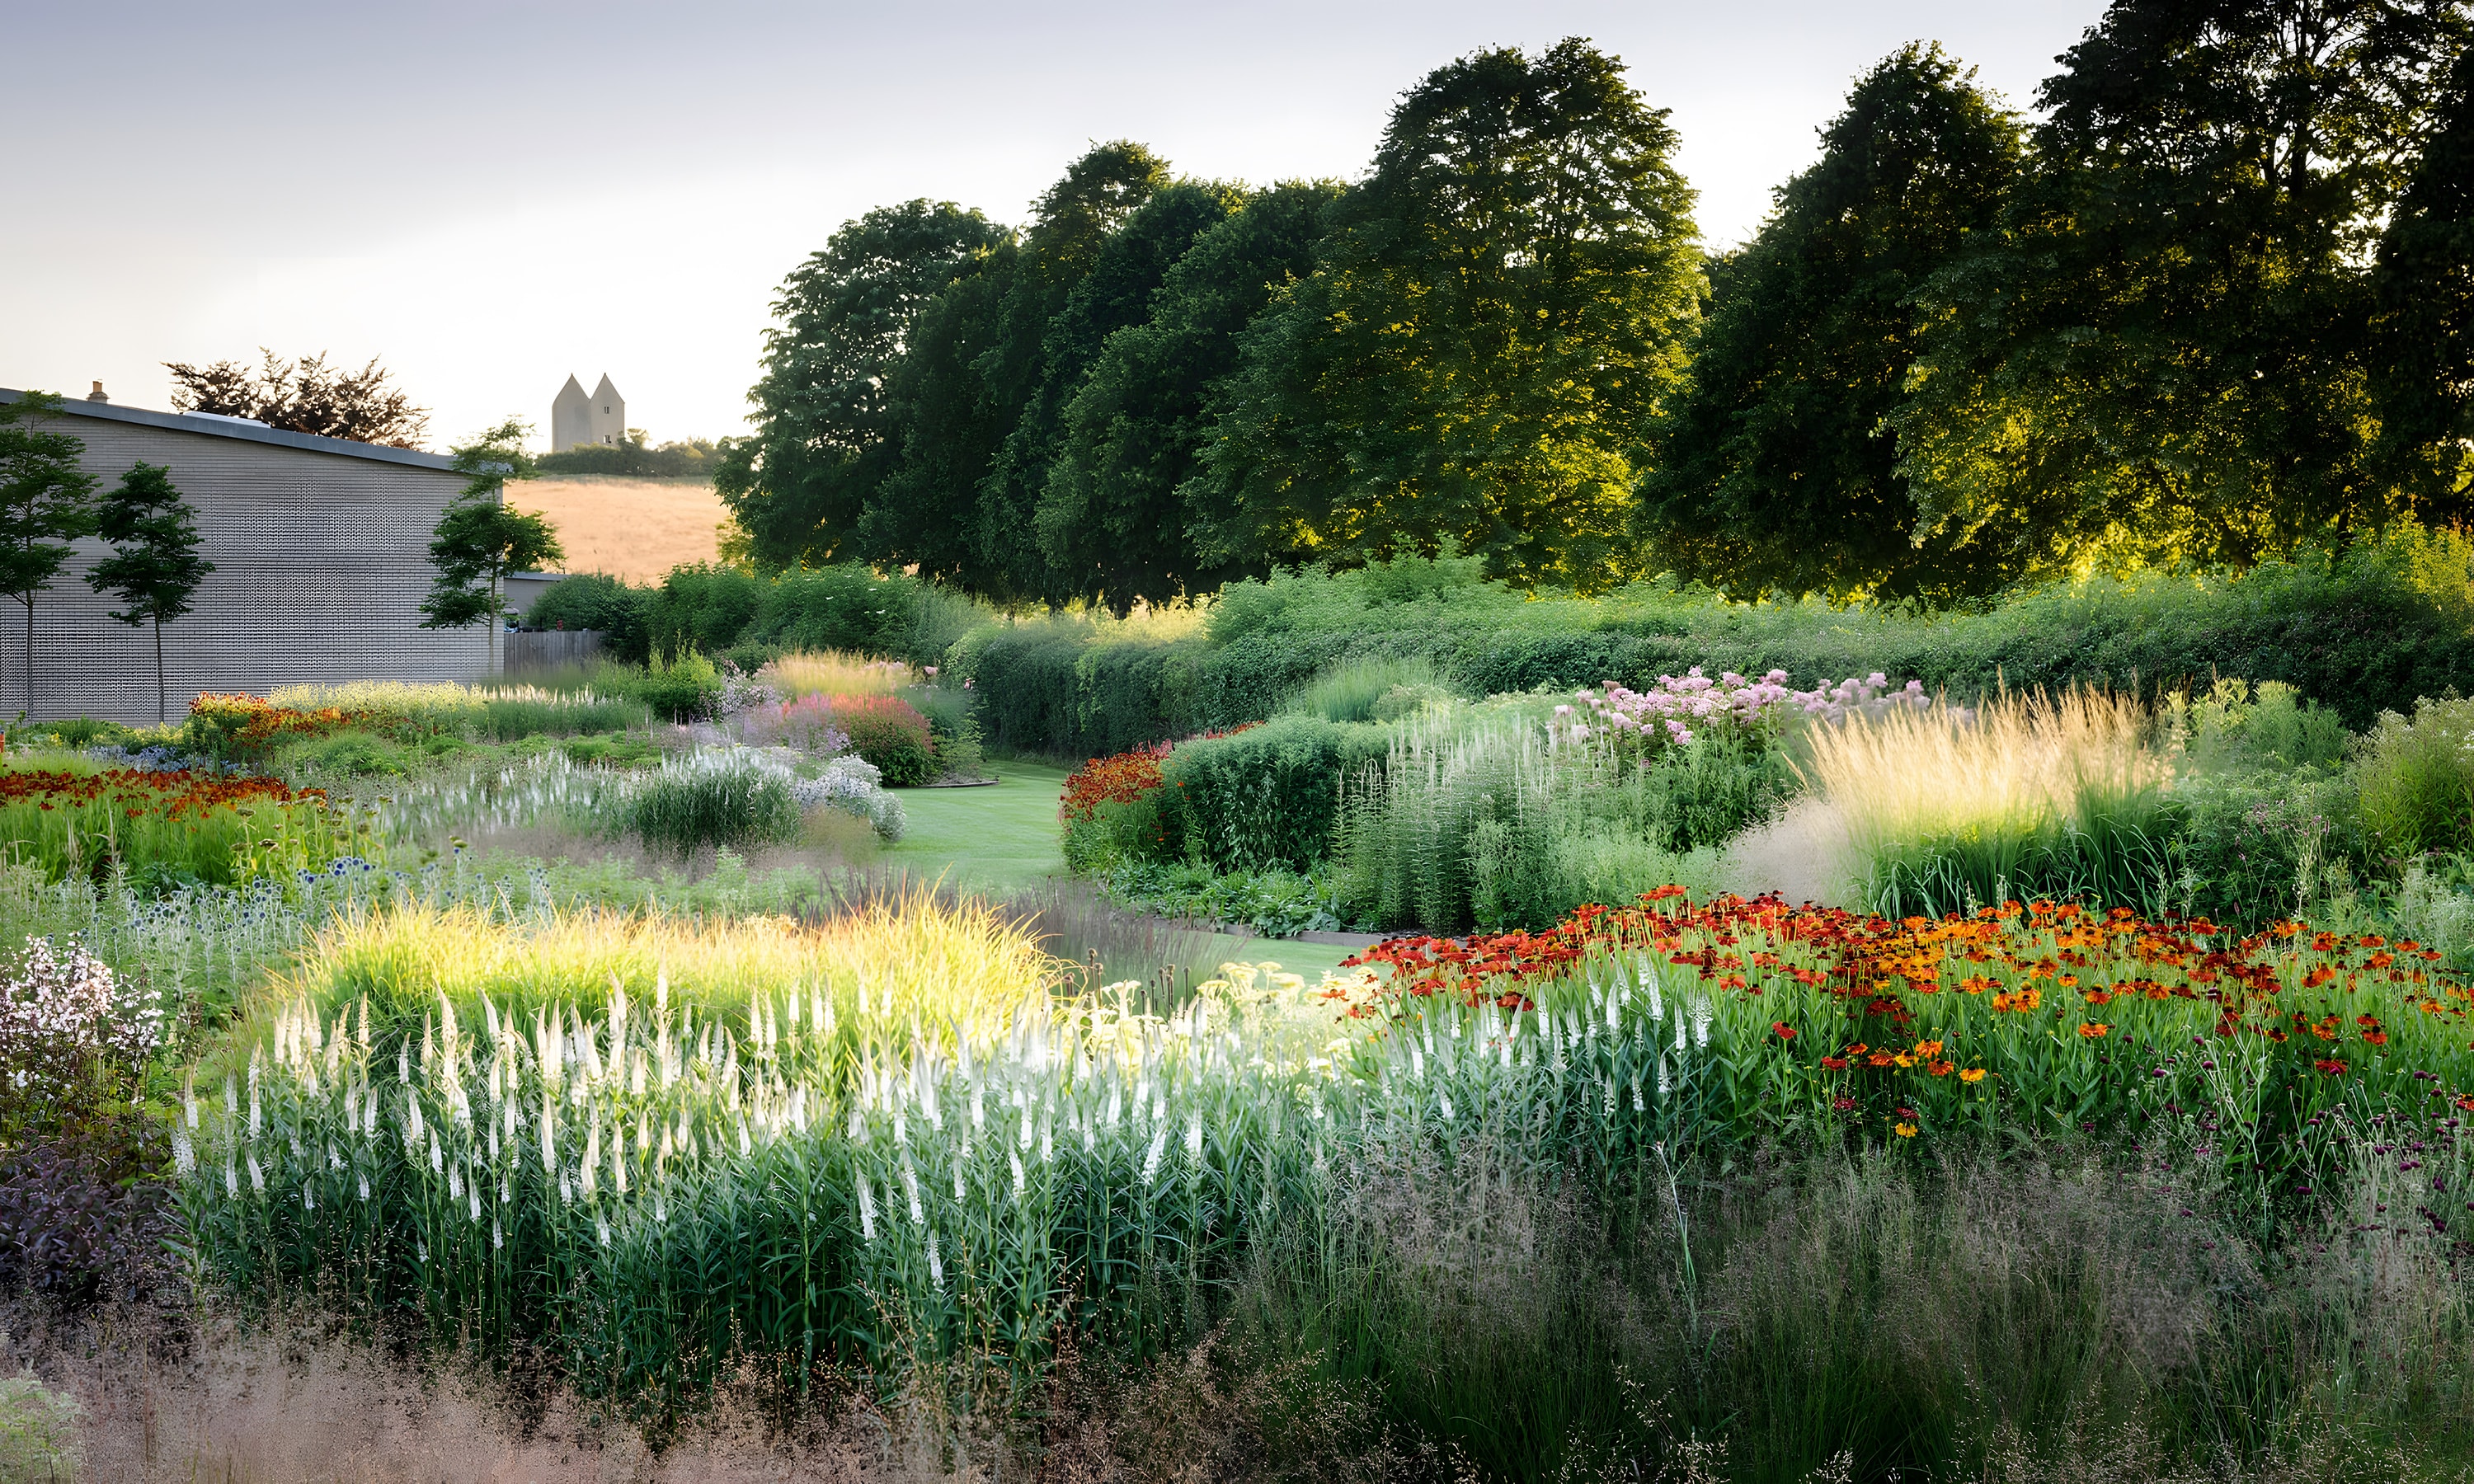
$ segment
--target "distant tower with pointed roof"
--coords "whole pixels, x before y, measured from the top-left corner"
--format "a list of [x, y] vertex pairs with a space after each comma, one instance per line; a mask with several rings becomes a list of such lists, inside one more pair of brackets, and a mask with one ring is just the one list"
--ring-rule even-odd
[[552, 450], [562, 452], [582, 444], [618, 444], [625, 441], [625, 402], [605, 372], [594, 391], [588, 395], [571, 373], [552, 404]]

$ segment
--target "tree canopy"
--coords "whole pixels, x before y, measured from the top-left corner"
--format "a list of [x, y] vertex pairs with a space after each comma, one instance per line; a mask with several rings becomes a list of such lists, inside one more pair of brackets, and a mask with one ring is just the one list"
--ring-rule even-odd
[[716, 473], [716, 489], [762, 562], [774, 565], [838, 561], [856, 538], [865, 503], [900, 448], [892, 438], [886, 385], [894, 365], [908, 352], [912, 325], [922, 309], [959, 276], [977, 270], [1010, 235], [978, 212], [922, 199], [877, 210], [846, 225], [787, 279], [772, 307], [778, 323], [767, 334], [764, 373], [749, 397], [761, 410], [759, 434], [731, 443]]
[[2380, 470], [2370, 349], [2372, 248], [2413, 168], [2425, 103], [2464, 43], [2464, 9], [2447, 0], [2308, 0], [2231, 5], [2174, 0], [2118, 0], [2038, 92], [2048, 117], [2033, 132], [2027, 169], [1996, 232], [1944, 270], [1922, 297], [1928, 325], [1907, 398], [1892, 417], [1921, 531], [1965, 552], [1977, 586], [2061, 572], [2086, 562], [2248, 562], [2297, 544], [2377, 527], [2409, 509], [2404, 491]]
[[255, 373], [235, 361], [224, 361], [202, 367], [182, 363], [164, 363], [174, 378], [173, 406], [179, 410], [252, 419], [284, 430], [410, 449], [419, 447], [428, 420], [425, 410], [413, 404], [374, 357], [358, 371], [328, 367], [324, 351], [299, 360], [283, 360], [261, 347], [262, 365]]
[[1939, 596], [1982, 586], [1968, 550], [1945, 539], [1912, 540], [1913, 507], [1884, 419], [1899, 405], [1918, 341], [1914, 296], [1972, 235], [1994, 227], [2020, 164], [2020, 127], [1938, 47], [1908, 46], [1859, 80], [1843, 112], [1823, 132], [1821, 160], [1780, 189], [1774, 214], [1745, 250], [1714, 265], [1711, 306], [1695, 346], [1689, 382], [1664, 410], [1639, 512], [1651, 563], [1742, 596], [1820, 593], [1832, 598]]
[[1201, 544], [1211, 557], [1356, 562], [1455, 545], [1513, 581], [1598, 588], [1638, 570], [1626, 529], [1652, 411], [1682, 375], [1702, 281], [1688, 188], [1669, 161], [1677, 139], [1665, 117], [1625, 84], [1614, 60], [1570, 39], [1533, 59], [1513, 48], [1476, 54], [1435, 72], [1396, 107], [1368, 181], [1337, 205], [1315, 269], [1247, 332], [1243, 366], [1219, 397], [1221, 438], [1207, 453], [1201, 498], [1218, 514]]
[[756, 392], [758, 432], [726, 450], [721, 486], [762, 567], [852, 560], [905, 568], [1007, 605], [1160, 603], [1284, 566], [1463, 553], [1516, 586], [1593, 590], [1661, 572], [1740, 595], [1942, 605], [2095, 567], [2247, 563], [2408, 520], [2455, 521], [2474, 495], [2474, 127], [2467, 0], [2115, 0], [2040, 88], [2030, 128], [1934, 44], [1907, 46], [1863, 74], [1752, 243], [1705, 257], [1668, 117], [1589, 42], [1478, 51], [1435, 70], [1400, 97], [1362, 180], [1257, 187], [1185, 178], [1138, 142], [1095, 144], [1039, 199], [1019, 233], [955, 205], [913, 201], [854, 221], [785, 283]]

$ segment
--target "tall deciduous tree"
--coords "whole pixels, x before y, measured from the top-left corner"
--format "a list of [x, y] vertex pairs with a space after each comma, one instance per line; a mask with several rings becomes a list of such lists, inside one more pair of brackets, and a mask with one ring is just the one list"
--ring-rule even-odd
[[261, 347], [262, 365], [255, 374], [235, 362], [224, 361], [202, 367], [182, 363], [165, 363], [175, 381], [172, 402], [176, 409], [253, 419], [288, 431], [414, 449], [427, 426], [427, 414], [393, 384], [375, 357], [357, 371], [328, 367], [324, 351], [293, 362]]
[[1574, 38], [1531, 59], [1515, 48], [1479, 53], [1436, 71], [1403, 98], [1392, 116], [1369, 180], [1338, 207], [1317, 269], [1248, 331], [1245, 369], [1226, 383], [1200, 502], [1212, 515], [1197, 529], [1208, 559], [1360, 561], [1456, 544], [1515, 583], [1603, 587], [1634, 570], [1628, 520], [1652, 410], [1679, 380], [1702, 283], [1688, 188], [1670, 161], [1677, 139], [1665, 117], [1624, 83], [1616, 60]]
[[1324, 212], [1341, 193], [1336, 183], [1284, 183], [1253, 197], [1234, 215], [1211, 227], [1166, 272], [1145, 322], [1111, 333], [1065, 408], [1057, 448], [1035, 517], [1041, 546], [1068, 596], [1096, 598], [1121, 613], [1138, 600], [1154, 603], [1214, 587], [1253, 568], [1203, 562], [1194, 547], [1182, 487], [1197, 474], [1212, 430], [1205, 402], [1214, 384], [1236, 369], [1239, 334], [1269, 303], [1275, 291], [1309, 272]]
[[1098, 585], [1093, 567], [1071, 543], [1051, 540], [1055, 526], [1042, 510], [1069, 406], [1111, 335], [1143, 322], [1169, 270], [1191, 250], [1198, 235], [1220, 223], [1243, 201], [1236, 190], [1210, 182], [1179, 181], [1157, 188], [1102, 245], [1094, 262], [1052, 319], [1041, 348], [1041, 376], [982, 489], [982, 504], [1016, 535], [1017, 585], [1029, 594], [1053, 602], [1092, 595]]
[[863, 522], [861, 557], [906, 564], [1003, 602], [1038, 598], [1045, 588], [1045, 566], [1005, 447], [1044, 381], [1049, 325], [1095, 265], [1107, 239], [1168, 180], [1166, 165], [1140, 143], [1115, 141], [1093, 147], [1040, 199], [1019, 247], [938, 297], [919, 317], [913, 351], [896, 371], [888, 389], [903, 444], [901, 464], [883, 484]]
[[197, 554], [200, 541], [193, 512], [172, 481], [169, 467], [139, 462], [102, 499], [96, 513], [96, 531], [115, 550], [90, 567], [85, 579], [95, 591], [117, 598], [123, 607], [109, 616], [131, 626], [151, 625], [158, 684], [158, 723], [168, 720], [168, 698], [162, 649], [162, 625], [191, 611], [190, 598], [214, 564]]
[[542, 515], [511, 510], [503, 501], [505, 481], [529, 475], [534, 464], [524, 445], [531, 427], [512, 418], [451, 451], [454, 466], [472, 478], [441, 516], [428, 552], [437, 575], [431, 594], [421, 604], [424, 629], [461, 628], [487, 621], [487, 665], [494, 674], [497, 668], [497, 631], [504, 625], [499, 586], [507, 573], [536, 569], [566, 556], [555, 532]]
[[1743, 251], [1720, 266], [1686, 386], [1661, 417], [1656, 466], [1642, 486], [1641, 516], [1655, 564], [1745, 597], [1781, 589], [1798, 596], [1934, 598], [1979, 588], [1999, 578], [1970, 565], [1976, 550], [1942, 538], [1914, 542], [1915, 512], [1883, 419], [1899, 403], [1918, 335], [1913, 296], [1971, 235], [1994, 227], [2019, 165], [2020, 127], [1937, 47], [1908, 46], [1859, 80], [1843, 113], [1824, 131], [1821, 160], [1780, 189], [1775, 213]]
[[2382, 472], [2371, 384], [2369, 260], [2413, 160], [2425, 100], [2463, 43], [2467, 16], [2457, 0], [2117, 0], [2038, 94], [2047, 113], [1998, 242], [1961, 255], [1926, 294], [1929, 323], [1909, 395], [1891, 418], [1924, 533], [1975, 551], [1968, 564], [1990, 580], [2060, 572], [2085, 562], [2247, 562], [2304, 540], [2339, 537], [2400, 514], [2402, 491]]
[[1005, 228], [953, 203], [916, 200], [868, 213], [847, 224], [786, 280], [772, 307], [777, 323], [767, 333], [764, 375], [749, 395], [758, 410], [756, 434], [731, 443], [723, 452], [715, 483], [762, 566], [841, 561], [850, 554], [861, 515], [898, 456], [886, 393], [893, 368], [911, 348], [911, 330], [921, 309], [959, 277], [980, 271], [1009, 235]]
[[83, 441], [48, 425], [61, 405], [58, 395], [29, 391], [15, 401], [0, 404], [0, 589], [9, 592], [25, 610], [21, 710], [31, 715], [35, 705], [34, 614], [38, 595], [50, 586], [73, 553], [67, 542], [93, 531], [92, 494], [96, 481], [80, 467]]

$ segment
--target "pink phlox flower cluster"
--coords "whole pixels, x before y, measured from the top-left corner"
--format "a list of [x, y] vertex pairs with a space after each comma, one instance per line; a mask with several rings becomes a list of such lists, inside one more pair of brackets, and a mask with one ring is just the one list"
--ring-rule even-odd
[[1901, 689], [1891, 690], [1886, 677], [1880, 672], [1874, 672], [1864, 679], [1848, 678], [1837, 684], [1796, 694], [1793, 699], [1807, 714], [1832, 721], [1856, 714], [1878, 715], [1901, 706], [1921, 708], [1932, 704], [1919, 681], [1910, 681]]
[[1574, 692], [1574, 702], [1556, 705], [1548, 729], [1558, 741], [1582, 742], [1595, 734], [1633, 739], [1654, 746], [1662, 741], [1686, 746], [1710, 727], [1750, 729], [1772, 725], [1790, 712], [1830, 721], [1853, 714], [1878, 714], [1894, 706], [1929, 705], [1919, 681], [1894, 691], [1881, 672], [1802, 692], [1790, 687], [1786, 671], [1774, 669], [1755, 680], [1730, 671], [1711, 679], [1697, 665], [1681, 677], [1661, 675], [1652, 688], [1637, 691], [1612, 681]]
[[10, 1048], [68, 1047], [139, 1061], [160, 1048], [167, 1039], [168, 1019], [160, 991], [124, 983], [73, 936], [61, 945], [47, 938], [28, 936], [23, 953], [0, 974], [0, 1045]]

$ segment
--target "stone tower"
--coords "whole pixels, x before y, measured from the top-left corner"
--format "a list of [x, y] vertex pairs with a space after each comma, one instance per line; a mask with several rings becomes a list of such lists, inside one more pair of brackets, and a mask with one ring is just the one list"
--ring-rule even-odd
[[553, 451], [564, 451], [582, 444], [618, 444], [625, 439], [625, 402], [605, 372], [594, 392], [588, 395], [572, 374], [554, 399], [551, 419], [551, 443]]

